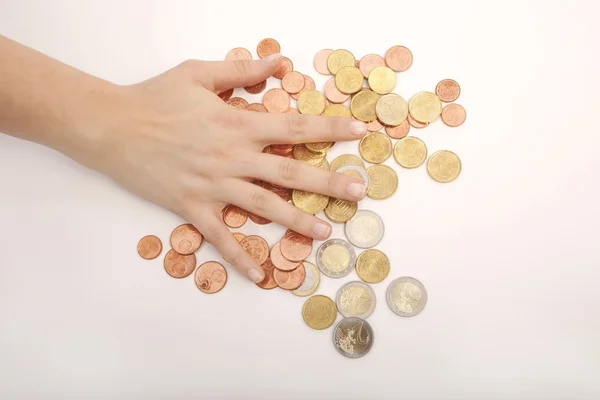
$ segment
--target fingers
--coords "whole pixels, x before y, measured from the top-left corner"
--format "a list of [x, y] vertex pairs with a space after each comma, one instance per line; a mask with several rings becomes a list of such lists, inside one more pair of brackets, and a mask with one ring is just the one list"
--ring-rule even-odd
[[[254, 135], [263, 144], [292, 144], [331, 141], [347, 141], [360, 139], [368, 133], [364, 122], [345, 117], [333, 117], [293, 114], [276, 114], [250, 113], [247, 118]], [[237, 110], [243, 113], [244, 110]]]
[[317, 240], [325, 240], [330, 236], [332, 229], [330, 224], [318, 218], [299, 209], [284, 200], [276, 194], [259, 186], [239, 179], [235, 179], [226, 183], [227, 191], [222, 194], [227, 198], [223, 200], [284, 226], [304, 235]]
[[256, 283], [262, 282], [265, 277], [263, 269], [258, 264], [241, 246], [223, 222], [216, 215], [211, 215], [211, 217], [204, 216], [202, 220], [202, 233], [208, 242], [212, 244], [221, 255], [225, 261], [233, 266], [243, 275]]
[[282, 59], [281, 54], [276, 54], [259, 60], [236, 60], [204, 63], [204, 72], [207, 78], [207, 84], [213, 92], [218, 93], [228, 89], [244, 87], [253, 85], [263, 81], [272, 76], [279, 67]]
[[364, 198], [367, 188], [364, 180], [340, 173], [327, 170], [293, 159], [270, 154], [259, 153], [253, 156], [253, 162], [238, 163], [233, 166], [237, 170], [233, 171], [237, 176], [257, 179], [287, 188], [303, 190], [349, 201], [358, 201]]

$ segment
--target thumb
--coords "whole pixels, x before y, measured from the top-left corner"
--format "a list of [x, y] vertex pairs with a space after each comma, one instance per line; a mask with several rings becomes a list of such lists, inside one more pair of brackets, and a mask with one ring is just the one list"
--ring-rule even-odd
[[280, 66], [282, 59], [281, 54], [277, 53], [263, 59], [255, 60], [235, 60], [216, 62], [210, 62], [206, 64], [206, 70], [209, 88], [213, 90], [213, 92], [217, 93], [234, 88], [239, 88], [254, 85], [265, 80], [273, 75]]

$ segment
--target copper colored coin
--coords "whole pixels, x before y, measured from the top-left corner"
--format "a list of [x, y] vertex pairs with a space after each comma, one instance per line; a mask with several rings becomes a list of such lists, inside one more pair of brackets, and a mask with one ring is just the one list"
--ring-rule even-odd
[[283, 256], [290, 261], [303, 261], [311, 254], [312, 250], [313, 239], [299, 233], [292, 231], [288, 231], [281, 240], [281, 245], [280, 249]]
[[288, 93], [284, 90], [279, 88], [273, 88], [266, 92], [263, 98], [263, 103], [267, 110], [271, 113], [285, 113], [289, 109], [290, 101], [290, 97]]
[[233, 49], [228, 52], [225, 58], [227, 60], [252, 60], [252, 55], [249, 50], [239, 47]]
[[287, 260], [281, 253], [281, 242], [277, 242], [272, 248], [270, 252], [270, 258], [274, 266], [278, 269], [282, 271], [290, 271], [297, 268], [301, 262]]
[[416, 120], [409, 114], [408, 115], [407, 120], [411, 126], [417, 129], [421, 129], [427, 127], [429, 123], [422, 123]]
[[219, 97], [224, 101], [226, 101], [230, 99], [234, 91], [234, 89], [229, 89], [218, 94]]
[[275, 54], [280, 52], [280, 45], [275, 39], [269, 38], [265, 38], [258, 43], [257, 49], [257, 53], [260, 58], [264, 58], [270, 55]]
[[250, 220], [254, 223], [258, 225], [266, 225], [272, 223], [272, 221], [264, 217], [258, 215], [251, 212], [248, 212], [248, 216]]
[[385, 61], [388, 67], [397, 72], [402, 72], [407, 70], [411, 66], [413, 61], [413, 57], [412, 53], [409, 49], [404, 46], [398, 46], [400, 45], [391, 47], [386, 53], [385, 56]]
[[271, 154], [283, 156], [285, 156], [290, 153], [293, 152], [294, 145], [292, 144], [274, 144], [272, 145], [271, 146]]
[[300, 112], [295, 108], [290, 107], [286, 112], [286, 113], [293, 114], [300, 114]]
[[242, 109], [243, 109], [249, 105], [249, 104], [245, 99], [238, 97], [232, 97], [226, 101], [226, 103], [237, 108]]
[[247, 110], [259, 112], [263, 112], [266, 113], [268, 112], [266, 108], [263, 104], [257, 103], [251, 103], [244, 109]]
[[401, 139], [407, 136], [409, 132], [410, 128], [410, 124], [408, 119], [407, 119], [399, 125], [395, 127], [387, 126], [385, 128], [386, 133], [392, 138], [397, 139]]
[[265, 89], [267, 85], [267, 81], [265, 80], [263, 81], [258, 83], [254, 85], [248, 86], [244, 88], [248, 93], [253, 94], [258, 94], [262, 92]]
[[236, 233], [233, 233], [234, 238], [239, 242], [240, 242], [247, 236], [242, 233], [238, 232], [234, 232]]
[[274, 279], [278, 286], [286, 290], [294, 290], [298, 288], [303, 284], [306, 277], [306, 271], [303, 263], [300, 263], [298, 267], [291, 271], [282, 271], [276, 268], [274, 271]]
[[313, 63], [315, 68], [317, 72], [323, 75], [331, 75], [328, 69], [327, 64], [327, 60], [329, 56], [334, 50], [332, 49], [323, 49], [318, 52], [315, 56]]
[[383, 125], [377, 120], [375, 120], [371, 122], [367, 124], [366, 123], [367, 129], [367, 130], [371, 132], [375, 132], [380, 131], [383, 127]]
[[304, 86], [303, 88], [300, 92], [292, 94], [291, 93], [291, 97], [297, 100], [302, 92], [305, 90], [314, 90], [316, 87], [314, 80], [311, 77], [307, 75], [303, 75], [304, 79]]
[[244, 210], [234, 205], [227, 205], [223, 210], [223, 220], [228, 227], [233, 228], [239, 228], [245, 224], [248, 218], [248, 213]]
[[147, 260], [154, 259], [159, 256], [162, 251], [162, 242], [157, 236], [153, 235], [147, 235], [140, 239], [137, 246], [137, 250], [139, 255], [143, 258]]
[[249, 253], [252, 258], [260, 265], [265, 262], [269, 255], [269, 248], [268, 244], [265, 239], [259, 236], [255, 235], [250, 235], [243, 239], [240, 243], [244, 250]]
[[165, 255], [164, 262], [164, 267], [167, 273], [171, 276], [175, 278], [185, 278], [191, 274], [194, 270], [196, 263], [196, 258], [195, 254], [184, 255], [180, 254], [173, 249], [172, 249]]
[[269, 290], [278, 286], [274, 279], [274, 270], [275, 268], [269, 257], [261, 266], [265, 274], [265, 277], [263, 281], [257, 284], [260, 288]]
[[441, 115], [442, 121], [447, 125], [451, 127], [457, 127], [461, 125], [465, 122], [466, 118], [466, 111], [461, 105], [454, 103], [446, 105], [442, 110]]
[[461, 91], [459, 84], [455, 80], [449, 79], [444, 79], [437, 84], [435, 91], [441, 101], [446, 102], [452, 102], [458, 99]]
[[227, 282], [228, 275], [226, 270], [223, 265], [215, 261], [209, 261], [200, 265], [197, 269], [195, 275], [195, 282], [198, 288], [203, 292], [209, 294], [213, 294], [221, 291]]
[[185, 255], [191, 254], [199, 249], [203, 241], [203, 235], [191, 224], [182, 224], [173, 231], [170, 238], [171, 247], [180, 254]]
[[326, 82], [324, 89], [324, 93], [327, 99], [333, 103], [339, 104], [343, 103], [349, 99], [351, 95], [340, 92], [337, 88], [335, 84], [335, 80], [336, 79], [332, 78]]
[[376, 67], [385, 65], [385, 60], [380, 55], [374, 54], [368, 54], [359, 61], [357, 66], [364, 77], [367, 78], [372, 70]]
[[278, 78], [276, 79], [281, 79], [289, 72], [293, 71], [293, 65], [292, 61], [288, 58], [283, 56], [283, 60], [281, 62], [281, 66], [274, 72], [273, 77]]
[[304, 75], [297, 71], [290, 71], [285, 74], [282, 79], [282, 88], [286, 91], [291, 94], [299, 93], [304, 87], [305, 83]]

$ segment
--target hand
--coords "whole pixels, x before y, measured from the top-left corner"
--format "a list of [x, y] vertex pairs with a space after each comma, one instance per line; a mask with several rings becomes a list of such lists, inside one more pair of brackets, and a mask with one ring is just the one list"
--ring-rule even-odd
[[366, 134], [366, 125], [348, 118], [284, 114], [271, 114], [242, 110], [228, 105], [215, 95], [228, 89], [253, 85], [273, 75], [279, 66], [281, 55], [264, 60], [211, 62], [190, 60], [156, 77], [138, 84], [118, 88], [113, 116], [104, 133], [101, 155], [95, 166], [132, 192], [172, 211], [194, 225], [227, 261], [255, 283], [264, 280], [264, 271], [238, 243], [222, 220], [221, 210], [230, 203], [317, 240], [327, 239], [331, 232], [331, 224], [298, 209], [275, 194], [250, 182], [260, 180], [288, 188], [305, 190], [356, 202], [364, 197], [366, 189], [363, 181], [343, 174], [330, 172], [297, 160], [261, 152], [268, 144], [291, 144], [311, 142], [356, 140]]

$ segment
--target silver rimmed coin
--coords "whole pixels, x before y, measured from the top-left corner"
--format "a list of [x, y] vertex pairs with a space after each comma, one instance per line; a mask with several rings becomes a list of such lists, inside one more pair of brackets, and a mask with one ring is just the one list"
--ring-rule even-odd
[[369, 177], [366, 169], [358, 165], [347, 164], [340, 167], [335, 172], [343, 173], [347, 175], [351, 176], [355, 178], [363, 179], [367, 188], [369, 187]]
[[420, 313], [424, 308], [427, 302], [427, 292], [423, 284], [415, 278], [409, 277], [400, 277], [391, 282], [387, 290], [386, 295], [387, 304], [393, 312], [400, 316], [407, 317], [411, 317]]
[[351, 244], [344, 240], [340, 239], [329, 239], [322, 244], [317, 251], [316, 256], [316, 262], [320, 271], [327, 276], [334, 278], [339, 278], [344, 277], [350, 273], [355, 266], [356, 258], [356, 254], [354, 249]]
[[298, 296], [304, 297], [309, 296], [315, 293], [319, 286], [320, 282], [320, 272], [314, 264], [304, 260], [303, 264], [306, 274], [305, 279], [302, 285], [297, 289], [292, 291], [292, 293]]
[[340, 314], [345, 317], [357, 317], [362, 319], [366, 319], [374, 312], [376, 305], [376, 296], [374, 290], [368, 285], [360, 281], [353, 281], [345, 284], [338, 291], [336, 297], [336, 304]]
[[345, 227], [345, 234], [350, 243], [359, 248], [371, 248], [379, 244], [383, 237], [385, 230], [384, 223], [381, 217], [373, 211], [367, 210], [358, 210], [353, 218], [346, 222]]
[[343, 318], [335, 327], [333, 334], [333, 341], [335, 346], [339, 353], [349, 358], [360, 358], [367, 354], [372, 348], [374, 341], [374, 334], [371, 325], [366, 321], [360, 318], [355, 317]]

